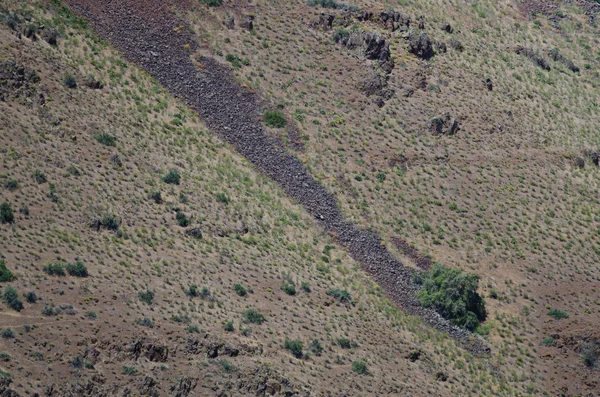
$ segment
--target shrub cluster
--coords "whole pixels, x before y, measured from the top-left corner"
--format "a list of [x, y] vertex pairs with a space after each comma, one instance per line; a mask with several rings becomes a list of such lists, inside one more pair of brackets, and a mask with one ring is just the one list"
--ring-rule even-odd
[[472, 331], [478, 327], [481, 321], [485, 320], [487, 314], [484, 300], [477, 292], [479, 276], [463, 272], [459, 269], [451, 269], [435, 263], [431, 269], [417, 276], [415, 281], [423, 286], [417, 295], [423, 307], [431, 307], [452, 323]]

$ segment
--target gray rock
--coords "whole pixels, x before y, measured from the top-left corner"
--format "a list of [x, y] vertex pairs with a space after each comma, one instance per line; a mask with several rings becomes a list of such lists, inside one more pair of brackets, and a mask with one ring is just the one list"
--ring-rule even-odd
[[422, 33], [420, 34], [413, 34], [409, 36], [409, 44], [408, 51], [413, 54], [423, 59], [427, 59], [431, 58], [434, 54], [433, 45], [432, 41], [426, 33]]

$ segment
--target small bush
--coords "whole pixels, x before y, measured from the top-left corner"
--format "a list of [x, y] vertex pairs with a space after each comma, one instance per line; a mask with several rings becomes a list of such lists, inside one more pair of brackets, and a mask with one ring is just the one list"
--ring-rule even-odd
[[223, 329], [228, 332], [233, 332], [235, 330], [234, 326], [233, 321], [226, 321], [224, 324]]
[[142, 319], [136, 319], [135, 323], [138, 325], [143, 326], [149, 328], [154, 328], [154, 322], [149, 318], [145, 317]]
[[8, 354], [3, 352], [1, 353], [0, 354], [0, 361], [5, 362], [9, 362], [11, 360], [11, 356]]
[[27, 302], [30, 303], [36, 303], [38, 299], [37, 294], [33, 291], [29, 291], [23, 294], [23, 295]]
[[351, 33], [347, 30], [342, 28], [338, 29], [337, 29], [332, 36], [332, 40], [337, 43], [338, 43], [348, 38], [350, 34]]
[[328, 296], [331, 296], [337, 300], [341, 303], [346, 303], [353, 304], [353, 301], [351, 295], [347, 290], [331, 289], [326, 292]]
[[13, 330], [8, 328], [6, 328], [1, 330], [0, 332], [0, 336], [5, 339], [10, 339], [15, 337], [15, 334]]
[[341, 337], [343, 338], [339, 338], [336, 340], [336, 344], [340, 347], [344, 349], [349, 349], [355, 347], [356, 347], [356, 343], [353, 342], [349, 339], [345, 338]]
[[242, 65], [246, 66], [250, 65], [250, 61], [246, 58], [242, 58], [236, 55], [232, 54], [228, 54], [226, 57], [226, 60], [231, 63], [234, 68], [237, 69], [241, 67]]
[[43, 267], [43, 271], [49, 275], [56, 276], [65, 276], [66, 274], [65, 270], [63, 265], [59, 263], [50, 263], [52, 264], [48, 264]]
[[187, 332], [190, 333], [200, 333], [201, 331], [199, 327], [195, 325], [189, 325], [186, 329]]
[[218, 6], [222, 5], [222, 0], [199, 0], [200, 4], [204, 4], [211, 7]]
[[284, 343], [284, 348], [290, 352], [294, 357], [298, 358], [302, 358], [303, 356], [303, 342], [299, 340], [292, 340], [286, 339]]
[[73, 89], [77, 88], [77, 81], [75, 77], [71, 74], [66, 74], [63, 80], [64, 85], [68, 88]]
[[355, 5], [350, 5], [333, 0], [308, 0], [308, 5], [313, 7], [320, 6], [324, 8], [341, 9], [351, 11], [355, 11], [359, 10], [359, 7]]
[[320, 356], [323, 351], [323, 348], [321, 344], [318, 339], [313, 339], [310, 345], [309, 350], [314, 354], [318, 356]]
[[160, 191], [153, 191], [150, 196], [153, 201], [157, 204], [161, 204], [163, 201], [162, 195]]
[[295, 295], [296, 294], [296, 290], [294, 285], [290, 283], [284, 283], [281, 288], [287, 294], [291, 296]]
[[264, 315], [254, 310], [250, 309], [247, 309], [243, 314], [244, 320], [245, 322], [250, 323], [261, 325], [265, 320], [265, 319]]
[[59, 314], [60, 314], [61, 310], [52, 306], [48, 306], [46, 305], [42, 310], [42, 314], [45, 316], [55, 316]]
[[139, 299], [149, 305], [153, 303], [153, 301], [155, 294], [154, 292], [148, 289], [144, 290], [146, 291], [140, 291], [138, 294]]
[[12, 272], [7, 268], [5, 260], [0, 260], [0, 282], [10, 282], [14, 280], [14, 276]]
[[126, 375], [132, 375], [130, 376], [136, 375], [137, 372], [136, 368], [129, 366], [122, 366], [122, 373]]
[[184, 227], [186, 227], [190, 225], [191, 223], [191, 219], [186, 216], [182, 211], [177, 211], [176, 215], [176, 219], [179, 226]]
[[216, 200], [221, 203], [228, 204], [230, 201], [229, 197], [224, 193], [217, 193], [216, 196]]
[[555, 319], [564, 319], [569, 317], [569, 315], [566, 311], [559, 309], [550, 309], [547, 313], [547, 314]]
[[23, 309], [23, 303], [20, 299], [16, 289], [11, 286], [7, 286], [3, 293], [3, 299], [6, 304], [12, 309], [19, 312]]
[[309, 293], [311, 292], [311, 288], [309, 283], [307, 282], [302, 282], [301, 285], [301, 289], [305, 292]]
[[87, 269], [85, 265], [84, 265], [82, 261], [78, 261], [74, 263], [69, 263], [66, 265], [66, 269], [68, 273], [72, 276], [84, 278], [82, 277], [88, 277], [89, 274]]
[[115, 231], [119, 229], [120, 225], [120, 221], [119, 221], [118, 217], [111, 213], [108, 213], [104, 214], [101, 220], [101, 226], [109, 230]]
[[352, 364], [352, 370], [356, 373], [360, 375], [363, 375], [368, 373], [368, 370], [367, 365], [365, 362], [361, 361], [354, 361]]
[[597, 354], [598, 356], [598, 347], [593, 343], [592, 343], [585, 345], [582, 351], [582, 358], [585, 366], [590, 368], [595, 367], [598, 361]]
[[10, 179], [6, 181], [4, 185], [7, 189], [12, 191], [17, 189], [18, 187], [18, 181], [16, 180]]
[[47, 179], [45, 175], [42, 171], [38, 170], [37, 170], [33, 172], [33, 178], [36, 183], [41, 184], [47, 182]]
[[112, 147], [116, 146], [116, 137], [108, 133], [104, 132], [103, 132], [95, 135], [94, 134], [94, 139], [103, 145]]
[[195, 284], [191, 284], [186, 292], [186, 295], [190, 297], [198, 297], [200, 293], [200, 292]]
[[263, 118], [264, 122], [267, 126], [275, 128], [283, 128], [287, 125], [287, 121], [285, 117], [281, 112], [275, 110], [273, 111], [265, 111]]
[[226, 373], [230, 373], [235, 371], [236, 369], [236, 367], [230, 362], [227, 360], [223, 359], [219, 361], [223, 369]]
[[6, 202], [0, 204], [0, 222], [4, 224], [14, 223], [14, 211], [10, 203]]
[[235, 284], [234, 287], [234, 289], [237, 294], [238, 295], [242, 297], [247, 295], [247, 291], [246, 288], [239, 284]]
[[97, 317], [97, 313], [94, 311], [88, 311], [87, 313], [86, 311], [86, 316], [90, 319], [96, 319]]
[[165, 174], [162, 178], [163, 183], [178, 185], [180, 184], [181, 178], [179, 171], [176, 169], [171, 169], [170, 171]]
[[71, 366], [73, 366], [75, 368], [82, 368], [84, 365], [84, 360], [81, 356], [77, 355], [72, 361], [71, 359]]

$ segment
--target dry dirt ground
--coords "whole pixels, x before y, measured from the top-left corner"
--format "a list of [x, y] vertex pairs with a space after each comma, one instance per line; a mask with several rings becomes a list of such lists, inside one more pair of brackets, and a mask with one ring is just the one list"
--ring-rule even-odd
[[[347, 220], [380, 233], [391, 251], [398, 235], [442, 263], [478, 273], [491, 315], [480, 331], [493, 349], [489, 358], [474, 358], [446, 336], [397, 310], [354, 260], [296, 203], [209, 130], [190, 111], [133, 64], [129, 63], [63, 9], [13, 1], [3, 6], [30, 17], [26, 24], [60, 29], [57, 47], [46, 43], [42, 29], [28, 39], [0, 23], [0, 62], [13, 61], [34, 71], [40, 77], [9, 88], [0, 104], [0, 201], [12, 203], [16, 222], [1, 225], [0, 254], [16, 277], [10, 284], [21, 294], [32, 290], [41, 299], [17, 312], [2, 303], [0, 317], [0, 340], [0, 385], [23, 395], [249, 395], [293, 392], [310, 395], [598, 395], [598, 370], [582, 364], [582, 348], [597, 340], [600, 311], [598, 257], [598, 169], [586, 154], [597, 148], [598, 31], [582, 8], [560, 3], [560, 21], [524, 13], [520, 3], [480, 1], [468, 6], [433, 0], [392, 4], [412, 17], [425, 16], [425, 31], [436, 41], [460, 40], [463, 52], [451, 48], [426, 62], [409, 53], [402, 32], [391, 32], [375, 21], [351, 23], [346, 29], [379, 30], [389, 40], [396, 65], [389, 78], [396, 93], [381, 109], [355, 87], [373, 64], [331, 41], [341, 14], [331, 31], [309, 27], [322, 10], [299, 1], [230, 3], [214, 8], [191, 3], [176, 12], [190, 23], [201, 47], [194, 56], [213, 56], [225, 64], [228, 53], [249, 60], [234, 71], [240, 85], [256, 91], [268, 108], [280, 108], [300, 133], [304, 149], [295, 153], [316, 179], [335, 195]], [[581, 68], [576, 74], [553, 60], [549, 72], [513, 50], [518, 44], [544, 53], [555, 48]], [[44, 265], [82, 260], [90, 273], [86, 278], [47, 275]], [[460, 122], [461, 130], [454, 136], [435, 135], [428, 127], [430, 119], [448, 112]], [[112, 213], [121, 224], [116, 231], [89, 228], [90, 222]], [[304, 359], [294, 358], [284, 347], [286, 339], [303, 341]], [[326, 293], [332, 289], [348, 290], [355, 304], [341, 304]], [[160, 179], [173, 168], [181, 174], [180, 185], [167, 184]], [[249, 308], [265, 315], [264, 324], [248, 323]], [[209, 289], [196, 298], [185, 295], [191, 284]], [[563, 309], [570, 317], [556, 321], [546, 313], [551, 309]], [[369, 373], [361, 376], [351, 370], [354, 362], [366, 362]], [[356, 4], [378, 15], [383, 6], [367, 1]], [[240, 22], [253, 13], [255, 30], [242, 29]], [[83, 84], [90, 75], [105, 86], [97, 90]], [[176, 222], [177, 209], [192, 221], [184, 228]], [[74, 75], [78, 87], [66, 88], [65, 76]], [[202, 233], [201, 240], [184, 234], [196, 226]], [[453, 34], [439, 29], [443, 21], [453, 25]], [[284, 128], [268, 132], [289, 140]], [[233, 14], [236, 24], [230, 31], [224, 23]], [[237, 295], [234, 284], [245, 286], [245, 296]], [[578, 156], [585, 162], [582, 169], [573, 164]], [[154, 292], [151, 305], [141, 300]], [[233, 332], [223, 329], [232, 320]]]

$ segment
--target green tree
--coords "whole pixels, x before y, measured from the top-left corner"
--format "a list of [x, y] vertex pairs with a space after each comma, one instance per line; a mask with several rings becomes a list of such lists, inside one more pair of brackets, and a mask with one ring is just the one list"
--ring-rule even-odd
[[472, 331], [476, 329], [480, 322], [485, 320], [487, 314], [484, 300], [477, 292], [479, 279], [478, 275], [463, 272], [459, 269], [448, 268], [435, 263], [430, 270], [416, 277], [416, 281], [423, 286], [417, 295], [421, 304], [425, 307], [432, 308], [454, 324]]

